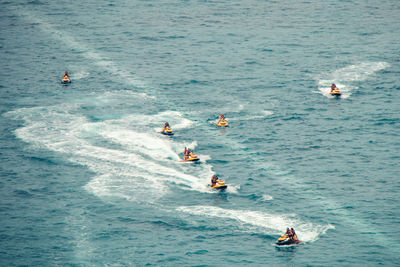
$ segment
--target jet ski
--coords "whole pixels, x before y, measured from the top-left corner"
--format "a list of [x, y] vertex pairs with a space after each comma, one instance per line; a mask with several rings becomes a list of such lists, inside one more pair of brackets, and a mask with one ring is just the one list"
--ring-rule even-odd
[[219, 120], [217, 124], [218, 127], [229, 127], [229, 126], [228, 122], [224, 119], [223, 120]]
[[228, 187], [227, 186], [224, 180], [221, 180], [219, 178], [214, 186], [208, 185], [212, 188], [218, 190], [224, 190]]
[[302, 242], [303, 241], [298, 240], [297, 235], [294, 235], [293, 239], [290, 239], [288, 235], [287, 234], [283, 234], [278, 240], [276, 244], [280, 246], [291, 245], [296, 245]]
[[329, 93], [333, 96], [341, 96], [341, 90], [340, 92], [339, 88], [336, 88], [334, 89]]
[[163, 128], [163, 130], [159, 133], [166, 135], [171, 135], [169, 136], [173, 135], [174, 135], [174, 134], [171, 128], [169, 127], [165, 127], [167, 128]]
[[187, 162], [192, 162], [199, 161], [200, 159], [199, 157], [192, 152], [191, 152], [188, 158], [180, 161]]
[[61, 83], [64, 84], [72, 83], [71, 82], [71, 78], [70, 80], [69, 76], [64, 76], [62, 79]]

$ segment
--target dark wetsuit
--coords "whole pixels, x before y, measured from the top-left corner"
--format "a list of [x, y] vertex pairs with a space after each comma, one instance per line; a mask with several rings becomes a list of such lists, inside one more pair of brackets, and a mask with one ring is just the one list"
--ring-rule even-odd
[[217, 182], [218, 178], [217, 176], [213, 176], [211, 180], [211, 186], [215, 186]]

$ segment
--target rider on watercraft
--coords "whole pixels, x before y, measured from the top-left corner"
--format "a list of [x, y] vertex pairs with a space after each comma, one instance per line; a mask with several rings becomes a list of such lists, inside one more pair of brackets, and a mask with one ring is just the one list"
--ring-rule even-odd
[[189, 162], [195, 162], [200, 160], [200, 158], [191, 151], [190, 148], [186, 148], [186, 146], [183, 153], [184, 155], [184, 159], [180, 161]]
[[65, 71], [64, 76], [64, 77], [68, 77], [69, 79], [69, 75], [68, 71]]
[[336, 88], [337, 90], [337, 86], [333, 83], [332, 82], [331, 88], [331, 92], [333, 92]]
[[190, 149], [191, 148], [186, 148], [185, 146], [184, 153], [184, 159], [187, 160], [190, 156], [191, 152], [192, 153]]
[[226, 120], [225, 116], [222, 114], [220, 114], [219, 120], [217, 124], [218, 127], [228, 127], [229, 124], [228, 123]]
[[168, 122], [166, 122], [162, 130], [162, 132], [166, 132], [164, 131], [168, 128], [170, 128], [170, 127]]
[[302, 241], [298, 239], [297, 235], [294, 229], [292, 227], [291, 229], [287, 228], [286, 233], [281, 236], [278, 240], [276, 244], [280, 246], [291, 245], [295, 245], [301, 243]]
[[217, 181], [219, 178], [215, 175], [213, 175], [211, 179], [211, 185], [212, 187], [216, 185]]
[[211, 188], [219, 190], [224, 190], [228, 187], [227, 186], [224, 180], [221, 180], [217, 175], [213, 175], [211, 179], [211, 184], [208, 186], [211, 186]]
[[288, 234], [288, 235], [290, 239], [290, 240], [295, 241], [298, 239], [294, 229], [292, 227], [290, 230], [290, 234]]

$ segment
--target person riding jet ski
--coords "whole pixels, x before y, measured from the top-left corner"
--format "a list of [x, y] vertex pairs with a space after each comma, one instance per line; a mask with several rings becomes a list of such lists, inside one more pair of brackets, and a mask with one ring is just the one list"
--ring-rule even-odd
[[225, 116], [222, 114], [220, 114], [220, 116], [219, 120], [217, 124], [217, 126], [222, 127], [228, 127], [229, 125], [227, 121], [226, 120]]
[[162, 134], [169, 135], [173, 135], [172, 129], [171, 128], [168, 122], [166, 122], [161, 132]]
[[65, 83], [70, 83], [71, 81], [69, 75], [69, 74], [66, 70], [65, 72], [61, 82], [62, 83], [67, 84]]
[[333, 83], [332, 82], [330, 94], [336, 96], [340, 96], [341, 94], [341, 93], [338, 87]]
[[289, 237], [292, 241], [296, 241], [298, 239], [294, 229], [292, 228], [291, 227]]
[[223, 190], [227, 188], [227, 186], [224, 180], [221, 180], [218, 176], [214, 175], [213, 175], [211, 179], [211, 182], [210, 187], [218, 190]]
[[211, 187], [215, 186], [217, 182], [218, 178], [216, 175], [213, 175], [211, 179]]
[[294, 229], [292, 227], [291, 229], [287, 228], [286, 233], [279, 238], [276, 244], [279, 245], [293, 245], [301, 243], [303, 241], [298, 240], [297, 234], [296, 234]]
[[198, 161], [201, 159], [191, 151], [190, 148], [186, 148], [185, 146], [184, 153], [184, 159], [180, 161]]
[[185, 146], [184, 151], [184, 160], [188, 159], [191, 151], [190, 152], [190, 148], [186, 148]]

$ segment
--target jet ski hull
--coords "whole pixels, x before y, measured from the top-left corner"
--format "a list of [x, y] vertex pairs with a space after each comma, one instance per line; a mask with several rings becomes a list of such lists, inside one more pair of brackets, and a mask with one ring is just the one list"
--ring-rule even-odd
[[302, 242], [303, 241], [301, 241], [297, 239], [297, 235], [296, 234], [294, 238], [297, 240], [292, 240], [285, 234], [280, 237], [276, 243], [276, 245], [281, 246], [297, 245], [298, 244]]
[[224, 186], [211, 186], [211, 188], [218, 190], [225, 190], [227, 187], [227, 185], [222, 185]]
[[220, 127], [229, 127], [229, 125], [227, 121], [225, 120], [223, 121], [221, 121], [217, 123], [217, 126]]
[[169, 127], [164, 127], [160, 133], [166, 135], [172, 135], [174, 134], [171, 127], [167, 126]]
[[224, 180], [217, 180], [217, 183], [213, 186], [210, 185], [211, 188], [218, 190], [224, 190], [228, 187], [227, 186]]
[[196, 155], [195, 155], [192, 153], [194, 155], [186, 159], [180, 161], [185, 162], [195, 162], [200, 160], [200, 158]]
[[195, 162], [201, 160], [198, 158], [191, 158], [193, 159], [180, 160], [183, 162]]
[[276, 244], [276, 245], [281, 246], [297, 245], [298, 244], [302, 242], [303, 241], [298, 240], [294, 241], [290, 240], [287, 240], [283, 241], [278, 241]]
[[341, 94], [340, 90], [337, 89], [332, 91], [329, 93], [333, 96], [338, 96], [336, 97], [341, 96]]
[[62, 84], [66, 84], [71, 83], [71, 79], [69, 78], [65, 79], [64, 77], [61, 81]]

